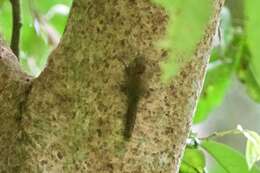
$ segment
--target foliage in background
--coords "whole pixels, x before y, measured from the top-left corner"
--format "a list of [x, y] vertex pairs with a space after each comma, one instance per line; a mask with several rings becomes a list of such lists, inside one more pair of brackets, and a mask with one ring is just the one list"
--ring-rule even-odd
[[[249, 65], [249, 67], [258, 86], [260, 86], [260, 57], [260, 52], [259, 48], [260, 34], [259, 30], [260, 22], [259, 12], [260, 2], [259, 0], [252, 0], [248, 1], [245, 1], [245, 9], [246, 15], [245, 28], [247, 39], [249, 49], [251, 53], [251, 57]], [[260, 98], [258, 98], [259, 100], [260, 102]], [[260, 88], [260, 87], [258, 88], [259, 90]]]
[[247, 69], [245, 73], [246, 73], [244, 79], [249, 79], [245, 81], [246, 86], [249, 94], [255, 101], [260, 102], [260, 50], [259, 48], [260, 34], [259, 30], [260, 26], [260, 20], [259, 11], [260, 1], [258, 0], [251, 0], [249, 1], [245, 1], [245, 19], [246, 17], [245, 26], [245, 35], [247, 43], [247, 47], [249, 52], [249, 56], [245, 59], [244, 60], [246, 64]]
[[211, 0], [200, 0], [200, 4], [196, 1], [192, 0], [152, 0], [161, 5], [161, 6], [165, 8], [169, 16], [169, 23], [167, 29], [167, 33], [165, 37], [162, 41], [158, 43], [161, 48], [168, 50], [168, 59], [161, 63], [162, 71], [162, 81], [166, 82], [173, 78], [184, 64], [191, 59], [195, 51], [196, 47], [198, 43], [202, 38], [207, 25], [208, 25], [211, 14], [212, 14], [213, 4]]
[[218, 143], [214, 141], [210, 140], [206, 140], [202, 142], [201, 147], [211, 155], [219, 165], [221, 168], [222, 166], [222, 170], [221, 172], [219, 171], [218, 173], [259, 173], [260, 171], [260, 169], [256, 167], [252, 168], [248, 167], [245, 157], [240, 153], [232, 148], [224, 144]]
[[249, 96], [256, 102], [260, 103], [260, 83], [258, 82], [260, 74], [259, 70], [260, 68], [260, 48], [257, 49], [257, 45], [260, 40], [260, 32], [258, 31], [260, 26], [260, 17], [256, 14], [257, 10], [256, 6], [258, 5], [260, 1], [256, 0], [244, 1], [246, 9], [245, 11], [246, 21], [242, 22], [241, 26], [236, 27], [232, 26], [232, 18], [227, 7], [222, 10], [220, 30], [221, 34], [221, 41], [219, 46], [213, 50], [204, 86], [198, 106], [196, 114], [193, 121], [195, 124], [200, 123], [207, 119], [209, 113], [221, 104], [224, 97], [230, 86], [231, 82], [234, 77], [238, 79], [244, 86]]
[[[47, 57], [50, 52], [57, 44], [62, 33], [63, 32], [71, 2], [71, 0], [53, 0], [49, 1], [27, 0], [21, 0], [22, 20], [22, 29], [21, 34], [20, 55], [21, 63], [23, 70], [36, 77], [44, 67], [46, 63]], [[12, 24], [11, 7], [9, 0], [0, 0], [0, 32], [5, 40], [8, 42], [10, 42], [12, 28]]]
[[[241, 21], [240, 26], [232, 26], [233, 20], [228, 8], [224, 8], [221, 15], [220, 34], [220, 45], [213, 50], [205, 81], [204, 87], [201, 96], [193, 122], [196, 124], [201, 123], [208, 118], [210, 112], [220, 105], [224, 97], [230, 86], [232, 79], [237, 78], [243, 85], [251, 99], [256, 102], [260, 102], [260, 85], [259, 81], [260, 73], [260, 49], [256, 46], [260, 40], [260, 18], [257, 12], [260, 2], [259, 0], [244, 1], [245, 10], [244, 11], [245, 21]], [[243, 134], [247, 139], [247, 143], [245, 151], [245, 156], [229, 146], [206, 139], [201, 141], [196, 150], [203, 149], [215, 160], [215, 169], [212, 169], [211, 172], [218, 173], [260, 173], [260, 169], [254, 164], [260, 160], [260, 136], [255, 132], [249, 130], [245, 130], [239, 125], [238, 129], [234, 130], [236, 134]], [[225, 132], [220, 137], [234, 132], [232, 131]], [[184, 160], [182, 166], [186, 166], [185, 164], [188, 160]], [[197, 160], [203, 157], [199, 157], [194, 156]], [[186, 171], [185, 173], [194, 173], [192, 172]], [[198, 171], [196, 173], [203, 173]]]
[[[183, 157], [182, 162], [180, 169], [180, 173], [205, 173], [207, 164], [205, 161], [206, 153], [211, 156], [214, 161], [214, 169], [210, 173], [214, 172], [215, 173], [260, 173], [260, 169], [255, 163], [260, 160], [260, 136], [255, 132], [248, 130], [244, 129], [239, 125], [236, 129], [220, 132], [216, 132], [208, 137], [202, 138], [197, 138], [196, 134], [191, 134], [187, 143], [187, 146]], [[219, 138], [228, 135], [239, 135], [237, 134], [244, 135], [247, 139], [247, 145], [245, 153], [245, 156], [239, 152], [232, 148], [226, 145], [221, 143], [215, 142], [215, 138]]]

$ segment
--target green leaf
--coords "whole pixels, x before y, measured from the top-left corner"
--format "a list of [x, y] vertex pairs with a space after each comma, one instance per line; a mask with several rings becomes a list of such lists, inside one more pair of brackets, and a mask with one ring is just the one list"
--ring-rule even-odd
[[11, 7], [10, 3], [4, 3], [1, 5], [0, 14], [0, 32], [1, 36], [5, 41], [9, 42], [11, 40], [12, 24], [12, 22]]
[[250, 173], [260, 173], [260, 168], [258, 166], [254, 166], [250, 171]]
[[[215, 108], [221, 104], [226, 92], [230, 85], [232, 71], [233, 67], [233, 63], [226, 63], [222, 61], [218, 60], [217, 61], [211, 62], [210, 65], [212, 68], [208, 70], [205, 81], [203, 89], [198, 105], [196, 113], [194, 117], [193, 122], [194, 124], [200, 123], [207, 118], [210, 112]], [[214, 56], [219, 56], [219, 54], [217, 53], [213, 53], [212, 58], [214, 58]]]
[[180, 173], [204, 173], [205, 164], [206, 164], [204, 153], [200, 150], [193, 148], [188, 148], [188, 146], [185, 150], [185, 151], [184, 155], [182, 159], [182, 163], [180, 169]]
[[208, 66], [207, 73], [205, 81], [201, 95], [198, 103], [197, 110], [193, 119], [193, 123], [197, 124], [202, 122], [208, 118], [210, 112], [219, 106], [220, 106], [229, 87], [230, 86], [232, 74], [235, 72], [237, 65], [241, 56], [242, 48], [241, 43], [244, 43], [244, 38], [241, 34], [235, 33], [232, 27], [232, 23], [230, 14], [227, 8], [223, 8], [221, 12], [220, 32], [221, 34], [220, 45], [214, 49], [213, 49], [210, 60], [210, 64]]
[[196, 172], [198, 171], [185, 162], [182, 162], [180, 168], [179, 173], [198, 173], [200, 172]]
[[225, 171], [226, 170], [222, 168], [217, 162], [213, 160], [213, 163], [210, 164], [212, 164], [208, 169], [208, 173], [228, 173]]
[[226, 145], [212, 141], [208, 140], [207, 141], [203, 141], [201, 145], [217, 162], [227, 173], [250, 173], [245, 159], [243, 155], [237, 151]]
[[6, 0], [0, 0], [0, 8], [1, 8], [3, 4], [5, 1]]
[[237, 76], [242, 83], [243, 83], [246, 88], [247, 93], [254, 101], [259, 102], [260, 102], [260, 86], [258, 83], [252, 70], [252, 68], [250, 68], [250, 64], [252, 63], [252, 54], [251, 54], [247, 44], [245, 42], [243, 46], [242, 54], [237, 71]]
[[245, 11], [246, 19], [245, 25], [247, 37], [247, 39], [250, 51], [251, 51], [252, 57], [250, 61], [250, 68], [255, 79], [258, 84], [259, 87], [260, 85], [260, 51], [259, 46], [260, 38], [260, 34], [259, 30], [260, 26], [260, 18], [259, 13], [260, 1], [258, 0], [246, 0], [245, 3]]
[[[235, 71], [238, 65], [237, 65], [239, 61], [241, 56], [242, 48], [241, 43], [243, 43], [244, 39], [240, 34], [232, 35], [232, 40], [227, 47], [218, 47], [213, 49], [210, 61], [208, 68], [206, 77], [203, 89], [201, 94], [196, 113], [193, 120], [194, 124], [200, 123], [207, 118], [210, 112], [221, 104], [228, 88], [229, 88], [231, 81], [231, 76]], [[225, 38], [225, 33], [224, 36]], [[229, 42], [224, 42], [227, 43]]]
[[[257, 136], [258, 138], [258, 142], [257, 144], [252, 142], [249, 140], [247, 140], [246, 154], [246, 158], [249, 168], [251, 169], [256, 162], [260, 160], [260, 137], [258, 136]], [[254, 134], [256, 135], [258, 134]]]
[[201, 0], [199, 4], [197, 1], [191, 0], [152, 0], [159, 4], [167, 10], [169, 17], [169, 23], [167, 29], [167, 33], [164, 39], [159, 44], [160, 47], [168, 50], [169, 53], [167, 61], [161, 62], [162, 73], [162, 80], [165, 82], [169, 81], [173, 76], [177, 74], [181, 67], [189, 60], [190, 60], [195, 52], [196, 46], [202, 38], [205, 30], [210, 18], [212, 12], [212, 8], [213, 2], [210, 0]]
[[244, 135], [247, 139], [246, 153], [246, 157], [247, 163], [250, 169], [251, 169], [256, 162], [260, 160], [260, 137], [256, 132], [248, 130], [244, 130], [241, 126], [238, 126], [238, 128]]
[[[212, 164], [210, 168], [208, 169], [208, 173], [229, 173], [217, 163], [213, 161], [214, 162], [210, 164]], [[255, 166], [254, 166], [252, 170], [251, 169], [250, 173], [260, 173], [260, 169]]]

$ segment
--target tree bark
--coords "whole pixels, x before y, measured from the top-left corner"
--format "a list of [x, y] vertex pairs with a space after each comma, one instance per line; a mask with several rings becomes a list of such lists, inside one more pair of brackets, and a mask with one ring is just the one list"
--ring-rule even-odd
[[[167, 173], [178, 172], [179, 163], [191, 125], [192, 117], [202, 86], [213, 39], [218, 24], [220, 8], [223, 4], [223, 0], [214, 0], [214, 14], [203, 38], [198, 45], [191, 61], [187, 63], [178, 76], [167, 86], [160, 81], [161, 73], [159, 62], [164, 59], [167, 51], [154, 47], [154, 43], [164, 36], [167, 22], [167, 16], [164, 10], [154, 5], [149, 0], [101, 0], [97, 1], [87, 0], [74, 0], [66, 29], [60, 44], [51, 54], [46, 67], [39, 77], [34, 79], [21, 72], [17, 60], [10, 50], [1, 41], [0, 62], [0, 127], [0, 172], [31, 173], [83, 172], [96, 173]], [[138, 59], [142, 59], [142, 65], [138, 67], [134, 64]], [[139, 88], [138, 93], [132, 92], [133, 88]], [[138, 76], [129, 78], [130, 73]], [[126, 122], [133, 123], [126, 127]], [[132, 118], [127, 116], [130, 111]], [[131, 105], [130, 101], [137, 101]], [[133, 94], [134, 99], [130, 99]]]

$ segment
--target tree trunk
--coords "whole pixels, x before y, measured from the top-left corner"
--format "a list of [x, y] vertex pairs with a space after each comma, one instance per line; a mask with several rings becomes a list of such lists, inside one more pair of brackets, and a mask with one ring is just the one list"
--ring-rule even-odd
[[216, 31], [220, 9], [223, 4], [223, 0], [214, 0], [214, 14], [204, 37], [200, 42], [191, 61], [187, 63], [178, 76], [168, 85], [162, 84], [159, 62], [164, 59], [167, 51], [154, 47], [154, 43], [164, 36], [167, 22], [167, 16], [164, 10], [155, 6], [149, 0], [74, 0], [66, 29], [60, 44], [51, 54], [46, 67], [39, 77], [33, 79], [21, 72], [16, 58], [6, 46], [1, 41], [0, 50], [0, 156], [0, 172], [29, 173], [75, 173], [79, 172], [104, 173], [177, 173], [180, 160], [190, 128], [192, 117], [202, 86], [213, 38]]

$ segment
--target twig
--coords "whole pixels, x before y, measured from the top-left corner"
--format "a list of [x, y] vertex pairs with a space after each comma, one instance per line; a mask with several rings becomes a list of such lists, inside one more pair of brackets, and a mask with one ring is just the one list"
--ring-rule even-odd
[[21, 22], [21, 15], [20, 4], [19, 0], [10, 0], [12, 7], [12, 14], [13, 22], [12, 31], [11, 46], [10, 46], [14, 54], [17, 56], [17, 57], [19, 61], [19, 48], [20, 34], [20, 30], [22, 25]]
[[230, 130], [218, 132], [215, 132], [212, 134], [206, 137], [200, 138], [198, 139], [202, 140], [206, 140], [218, 137], [223, 137], [224, 136], [234, 134], [232, 135], [241, 134], [243, 133], [239, 130], [237, 129], [232, 129]]

